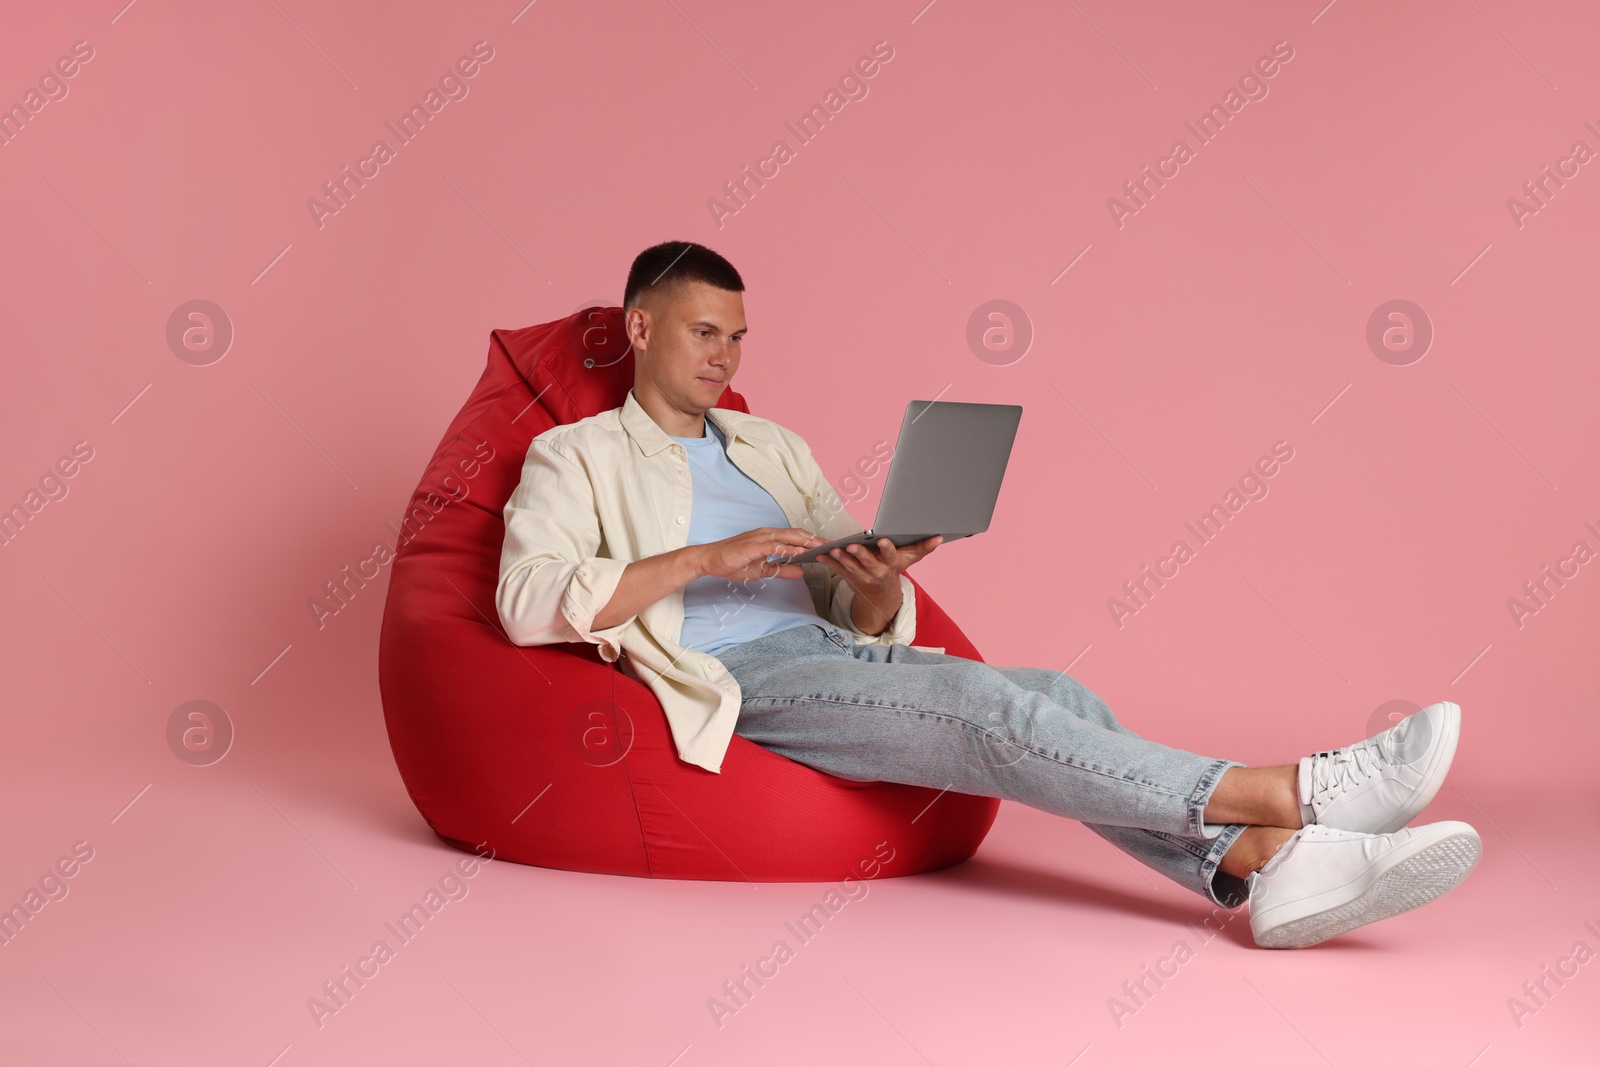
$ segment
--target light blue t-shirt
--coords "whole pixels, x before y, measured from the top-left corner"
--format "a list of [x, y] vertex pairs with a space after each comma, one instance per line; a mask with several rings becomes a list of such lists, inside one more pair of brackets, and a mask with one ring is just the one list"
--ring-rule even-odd
[[[685, 618], [679, 643], [684, 647], [712, 655], [741, 642], [784, 629], [821, 621], [804, 580], [772, 577], [745, 582], [706, 575], [689, 583], [683, 589]], [[787, 528], [791, 523], [773, 497], [727, 458], [725, 437], [711, 418], [704, 419], [705, 437], [672, 437], [685, 446], [692, 478], [692, 502], [687, 544], [702, 544], [763, 527]]]

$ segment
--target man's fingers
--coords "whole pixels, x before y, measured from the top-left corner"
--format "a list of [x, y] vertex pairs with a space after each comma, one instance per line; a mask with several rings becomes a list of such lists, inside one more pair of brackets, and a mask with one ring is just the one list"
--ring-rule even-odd
[[910, 560], [903, 560], [902, 551], [895, 546], [887, 539], [883, 539], [883, 544], [878, 546], [875, 554], [871, 552], [864, 552], [862, 557], [864, 564], [869, 571], [875, 572], [892, 570], [905, 566]]
[[836, 549], [837, 555], [830, 554], [825, 558], [840, 571], [847, 580], [857, 580], [865, 577], [857, 558], [846, 549]]
[[787, 528], [776, 532], [784, 539], [786, 544], [801, 547], [811, 547], [823, 543], [822, 539], [806, 530], [795, 528]]
[[896, 546], [886, 537], [870, 543], [859, 543], [834, 550], [822, 558], [831, 560], [850, 577], [880, 580], [892, 572], [898, 573], [918, 561], [943, 543], [942, 535], [936, 535], [904, 546]]
[[884, 563], [880, 562], [872, 549], [862, 545], [851, 545], [841, 552], [841, 556], [848, 559], [852, 576], [861, 577], [875, 582], [880, 580], [889, 569]]
[[920, 554], [916, 549], [917, 545], [897, 546], [885, 537], [881, 544], [877, 545], [878, 558], [888, 567], [899, 570], [913, 563], [919, 558]]

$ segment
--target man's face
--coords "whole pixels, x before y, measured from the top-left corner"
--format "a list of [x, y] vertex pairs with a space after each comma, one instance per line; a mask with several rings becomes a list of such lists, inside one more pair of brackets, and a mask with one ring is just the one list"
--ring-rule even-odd
[[627, 312], [627, 328], [635, 350], [636, 372], [678, 410], [702, 414], [716, 403], [739, 367], [741, 340], [746, 331], [742, 294], [694, 280], [664, 294], [649, 296], [642, 306]]

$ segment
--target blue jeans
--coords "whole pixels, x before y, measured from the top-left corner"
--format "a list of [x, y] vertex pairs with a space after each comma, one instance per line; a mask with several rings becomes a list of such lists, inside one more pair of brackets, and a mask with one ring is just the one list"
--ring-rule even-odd
[[1225, 908], [1238, 907], [1248, 898], [1244, 881], [1218, 870], [1218, 864], [1245, 825], [1203, 823], [1204, 806], [1225, 770], [1242, 762], [1203, 756], [1142, 739], [1118, 722], [1104, 701], [1064, 672], [1032, 667], [1002, 667], [901, 645], [856, 644], [850, 633], [825, 620], [766, 634], [716, 654], [741, 687], [742, 703], [736, 733], [790, 759], [847, 780], [896, 782], [1006, 799], [1076, 820], [1141, 862]]

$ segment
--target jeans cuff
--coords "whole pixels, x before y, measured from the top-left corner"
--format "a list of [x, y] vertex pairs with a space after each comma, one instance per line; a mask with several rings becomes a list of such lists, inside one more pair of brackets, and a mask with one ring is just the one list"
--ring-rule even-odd
[[1207, 895], [1218, 905], [1232, 909], [1244, 904], [1248, 899], [1248, 885], [1245, 880], [1219, 870], [1220, 861], [1242, 832], [1247, 828], [1246, 824], [1225, 824], [1221, 829], [1206, 857], [1202, 860], [1201, 873]]
[[1209, 824], [1204, 821], [1204, 810], [1222, 775], [1228, 768], [1236, 766], [1242, 767], [1246, 765], [1238, 761], [1218, 758], [1212, 761], [1201, 775], [1197, 784], [1189, 799], [1187, 809], [1187, 833], [1191, 836], [1211, 839], [1217, 836], [1219, 824]]

